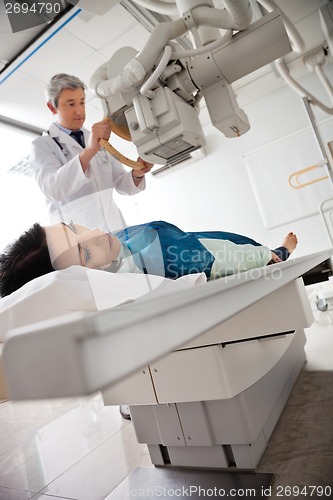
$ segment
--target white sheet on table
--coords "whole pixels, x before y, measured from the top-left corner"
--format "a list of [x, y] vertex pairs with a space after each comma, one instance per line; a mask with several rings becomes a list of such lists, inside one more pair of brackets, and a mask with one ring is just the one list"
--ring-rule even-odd
[[35, 279], [26, 284], [18, 290], [0, 300], [0, 341], [4, 339], [5, 334], [10, 329], [62, 315], [75, 311], [81, 311], [92, 312], [114, 307], [123, 303], [134, 300], [148, 293], [169, 293], [191, 287], [206, 281], [204, 273], [185, 276], [176, 280], [172, 280], [158, 276], [124, 273], [119, 275], [103, 271], [87, 269], [79, 266], [73, 266], [65, 270], [56, 271]]

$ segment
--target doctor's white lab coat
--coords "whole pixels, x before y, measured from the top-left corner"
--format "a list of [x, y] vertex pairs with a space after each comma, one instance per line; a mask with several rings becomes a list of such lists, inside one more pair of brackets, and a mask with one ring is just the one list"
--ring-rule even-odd
[[[49, 213], [51, 224], [62, 221], [78, 223], [91, 228], [99, 227], [107, 231], [115, 231], [122, 228], [126, 225], [122, 215], [113, 198], [113, 189], [122, 194], [133, 195], [145, 189], [145, 178], [141, 182], [139, 187], [135, 186], [131, 172], [127, 172], [119, 161], [112, 157], [102, 148], [91, 161], [88, 169], [84, 174], [78, 157], [83, 148], [70, 136], [53, 123], [48, 132], [33, 141], [30, 158], [30, 164], [31, 174], [35, 179], [45, 197]], [[83, 129], [86, 145], [89, 139], [89, 133], [88, 129]]]

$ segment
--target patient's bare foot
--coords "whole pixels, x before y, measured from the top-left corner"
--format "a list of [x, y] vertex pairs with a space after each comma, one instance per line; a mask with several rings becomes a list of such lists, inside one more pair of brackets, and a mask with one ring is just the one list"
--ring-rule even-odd
[[281, 246], [286, 247], [290, 254], [296, 248], [298, 241], [296, 235], [292, 232], [291, 232], [287, 234], [287, 235], [284, 239]]

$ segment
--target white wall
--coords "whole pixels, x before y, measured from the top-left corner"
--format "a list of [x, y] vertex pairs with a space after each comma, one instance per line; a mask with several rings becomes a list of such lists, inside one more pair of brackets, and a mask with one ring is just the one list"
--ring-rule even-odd
[[[327, 248], [330, 244], [319, 214], [311, 216], [272, 228], [265, 228], [257, 203], [247, 170], [244, 157], [254, 151], [281, 139], [305, 130], [311, 130], [310, 123], [302, 98], [279, 80], [279, 88], [273, 93], [253, 102], [239, 89], [239, 103], [248, 101], [248, 104], [242, 106], [249, 118], [251, 125], [250, 132], [237, 139], [227, 139], [211, 125], [204, 111], [202, 117], [207, 141], [206, 154], [195, 152], [193, 159], [156, 175], [147, 175], [147, 188], [145, 192], [134, 197], [117, 197], [117, 202], [123, 209], [127, 223], [132, 224], [161, 219], [174, 223], [185, 230], [226, 230], [245, 234], [271, 247], [278, 246], [285, 234], [292, 230], [298, 235], [299, 243], [296, 255], [301, 255]], [[319, 112], [315, 111], [317, 124], [321, 129], [325, 124], [324, 144], [333, 139], [333, 117]], [[315, 75], [310, 74], [301, 81], [305, 87], [327, 103], [327, 97]], [[320, 152], [314, 139], [312, 152], [319, 162], [321, 158]], [[327, 74], [333, 76], [332, 65]], [[328, 183], [328, 191], [333, 191]]]
[[37, 133], [28, 132], [0, 122], [1, 152], [0, 177], [0, 205], [1, 221], [0, 244], [0, 252], [13, 240], [17, 238], [22, 232], [26, 230], [35, 222], [46, 223], [48, 219], [44, 198], [37, 185], [33, 179], [24, 175], [11, 171], [11, 169], [22, 161], [24, 171], [24, 158], [29, 154], [31, 142], [37, 135]]

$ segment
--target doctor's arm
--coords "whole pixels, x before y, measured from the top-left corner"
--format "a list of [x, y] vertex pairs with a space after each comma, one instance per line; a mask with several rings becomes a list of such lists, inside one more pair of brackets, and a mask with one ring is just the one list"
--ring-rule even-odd
[[42, 192], [46, 197], [52, 200], [61, 200], [74, 194], [85, 185], [89, 183], [90, 179], [84, 174], [80, 161], [79, 154], [73, 158], [66, 161], [66, 158], [58, 145], [48, 136], [44, 136], [36, 139], [32, 144], [30, 155], [30, 169], [32, 177], [34, 177]]
[[83, 172], [86, 172], [90, 164], [90, 162], [100, 149], [100, 139], [104, 139], [109, 140], [111, 133], [111, 127], [109, 119], [105, 119], [92, 125], [91, 131], [88, 143], [82, 151], [79, 156]]

